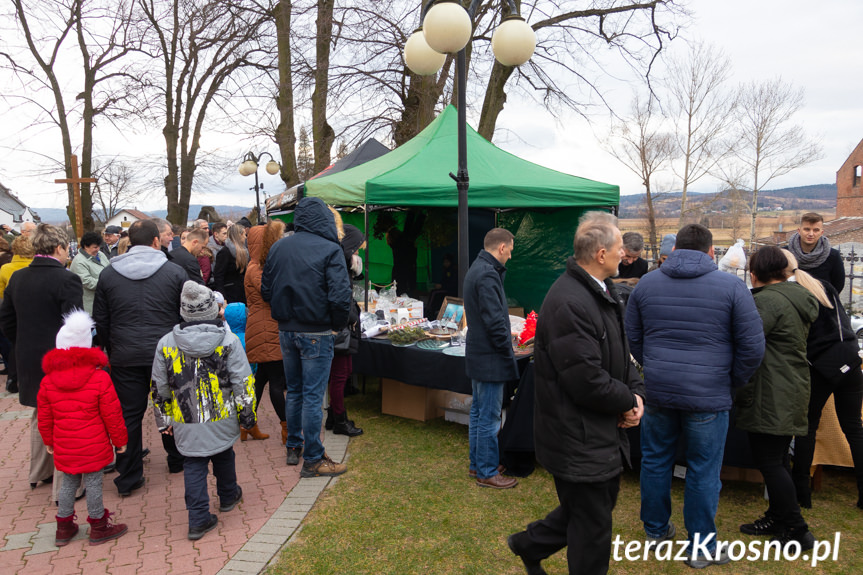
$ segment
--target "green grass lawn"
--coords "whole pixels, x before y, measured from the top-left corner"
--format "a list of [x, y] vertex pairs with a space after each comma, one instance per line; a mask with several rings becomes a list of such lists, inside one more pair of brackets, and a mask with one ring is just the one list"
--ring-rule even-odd
[[[439, 419], [425, 423], [380, 414], [380, 392], [372, 379], [367, 394], [347, 398], [348, 413], [366, 433], [349, 443], [348, 472], [326, 490], [310, 513], [299, 532], [269, 574], [511, 574], [524, 573], [521, 561], [508, 550], [505, 537], [551, 511], [557, 504], [552, 478], [542, 468], [520, 482], [516, 489], [501, 491], [481, 488], [468, 478], [468, 428]], [[842, 533], [837, 562], [825, 561], [813, 568], [807, 561], [742, 561], [709, 570], [731, 574], [863, 573], [863, 559], [858, 556], [863, 530], [863, 511], [856, 509], [856, 483], [850, 470], [826, 470], [822, 490], [813, 494], [813, 509], [803, 512], [817, 538], [833, 539], [835, 531]], [[717, 520], [720, 539], [756, 540], [738, 532], [738, 525], [756, 519], [766, 508], [762, 484], [728, 482], [724, 483]], [[637, 473], [628, 471], [623, 477], [619, 499], [614, 514], [614, 533], [627, 542], [645, 539], [638, 516], [640, 503]], [[681, 563], [656, 561], [612, 561], [609, 573], [690, 573], [690, 569]], [[674, 510], [672, 520], [678, 527], [678, 539], [683, 539], [682, 501], [684, 481], [675, 479], [673, 490]], [[550, 574], [567, 574], [565, 550], [542, 563]]]

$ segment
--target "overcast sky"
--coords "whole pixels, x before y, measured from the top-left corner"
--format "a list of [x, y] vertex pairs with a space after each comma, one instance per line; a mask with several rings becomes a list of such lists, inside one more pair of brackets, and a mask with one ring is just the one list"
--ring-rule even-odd
[[[728, 0], [716, 1], [698, 0], [690, 3], [696, 19], [683, 33], [687, 38], [702, 39], [719, 47], [729, 56], [732, 64], [731, 84], [735, 84], [779, 77], [805, 90], [805, 108], [795, 117], [808, 133], [820, 140], [824, 152], [823, 159], [771, 182], [769, 188], [777, 188], [835, 182], [835, 173], [863, 137], [863, 47], [859, 25], [863, 20], [863, 2], [856, 0], [826, 0], [816, 3], [800, 0], [775, 1]], [[619, 185], [623, 194], [643, 193], [640, 181], [600, 147], [598, 141], [608, 130], [608, 123], [600, 120], [589, 123], [573, 114], [563, 129], [546, 115], [535, 113], [520, 117], [516, 111], [506, 108], [499, 124], [521, 137], [511, 137], [503, 147], [534, 162], [576, 175]], [[632, 94], [626, 86], [620, 86], [612, 95], [622, 114], [626, 112]], [[718, 189], [719, 182], [706, 178], [698, 182], [695, 191], [710, 192]], [[685, 44], [674, 42], [674, 49], [686, 49]]]
[[[863, 136], [863, 49], [859, 27], [863, 19], [863, 2], [856, 0], [823, 0], [817, 3], [800, 0], [725, 0], [719, 1], [693, 0], [690, 5], [696, 20], [682, 33], [686, 38], [712, 43], [724, 50], [732, 62], [731, 84], [779, 77], [805, 90], [805, 106], [795, 119], [823, 145], [823, 159], [772, 182], [769, 188], [774, 188], [835, 182], [835, 173]], [[499, 119], [496, 143], [506, 150], [553, 169], [621, 186], [621, 194], [642, 193], [640, 182], [600, 146], [600, 139], [608, 132], [608, 118], [596, 117], [589, 122], [573, 113], [558, 123], [538, 106], [510, 100]], [[65, 188], [52, 183], [55, 176], [28, 176], [22, 168], [35, 158], [15, 152], [8, 124], [0, 138], [0, 145], [6, 147], [0, 161], [0, 181], [33, 207], [65, 207]], [[253, 180], [233, 174], [208, 192], [193, 194], [192, 203], [233, 204], [254, 205]], [[610, 83], [607, 97], [625, 114], [632, 93], [630, 85]], [[145, 142], [135, 135], [117, 144], [129, 153], [146, 148], [158, 152], [163, 143], [158, 134]], [[164, 196], [154, 195], [135, 206], [142, 209], [164, 209]], [[267, 176], [263, 169], [259, 171], [269, 193], [281, 191], [280, 179]], [[694, 190], [706, 192], [718, 190], [717, 181], [704, 178]], [[673, 50], [687, 49], [683, 42], [674, 42]], [[237, 164], [245, 150], [237, 150]], [[477, 111], [482, 102], [474, 102]]]

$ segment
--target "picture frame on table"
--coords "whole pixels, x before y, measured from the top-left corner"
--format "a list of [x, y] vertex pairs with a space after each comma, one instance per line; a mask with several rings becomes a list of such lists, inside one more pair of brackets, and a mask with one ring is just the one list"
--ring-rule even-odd
[[466, 323], [466, 319], [464, 309], [464, 299], [450, 296], [446, 296], [443, 301], [438, 314], [437, 320], [442, 321], [450, 321], [458, 325], [459, 331], [464, 330]]

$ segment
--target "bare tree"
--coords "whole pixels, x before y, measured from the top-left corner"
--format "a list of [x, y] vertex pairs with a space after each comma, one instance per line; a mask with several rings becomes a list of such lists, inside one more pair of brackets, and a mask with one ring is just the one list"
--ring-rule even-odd
[[327, 106], [329, 87], [330, 60], [333, 26], [333, 20], [334, 0], [317, 0], [316, 41], [316, 55], [314, 77], [314, 91], [312, 95], [312, 133], [314, 149], [314, 169], [315, 173], [322, 171], [330, 164], [332, 146], [335, 140], [335, 133], [327, 120]]
[[[94, 146], [93, 133], [97, 118], [102, 117], [113, 120], [124, 115], [124, 103], [130, 94], [129, 83], [132, 78], [126, 56], [135, 49], [139, 40], [133, 6], [130, 2], [103, 2], [79, 0], [45, 0], [25, 3], [21, 0], [13, 0], [16, 19], [26, 44], [26, 50], [37, 66], [32, 68], [19, 54], [0, 53], [7, 64], [22, 81], [25, 101], [39, 109], [59, 128], [67, 178], [72, 178], [70, 158], [77, 146], [73, 144], [72, 128], [79, 124], [82, 131], [80, 143], [81, 177], [88, 178], [93, 176], [92, 166]], [[83, 74], [81, 88], [68, 88], [63, 68], [68, 68], [72, 47], [66, 44], [70, 36], [76, 41]], [[94, 228], [90, 185], [85, 183], [81, 185], [84, 230], [76, 230], [77, 235]], [[71, 222], [75, 222], [73, 185], [68, 183], [68, 214]], [[38, 98], [37, 92], [47, 91], [52, 94], [53, 106], [45, 106]]]
[[312, 177], [317, 171], [314, 158], [314, 150], [308, 136], [308, 132], [305, 127], [301, 127], [298, 140], [297, 159], [297, 172], [301, 181], [305, 181]]
[[794, 115], [803, 107], [803, 92], [778, 78], [774, 80], [748, 84], [741, 87], [739, 98], [738, 113], [734, 123], [738, 131], [738, 144], [733, 157], [736, 163], [723, 167], [726, 181], [737, 184], [732, 187], [746, 192], [749, 197], [750, 220], [749, 241], [752, 247], [755, 240], [759, 193], [773, 180], [820, 158], [822, 154], [820, 143], [808, 137], [800, 124], [793, 124]]
[[241, 71], [254, 70], [269, 65], [270, 53], [260, 42], [264, 36], [259, 29], [272, 22], [272, 12], [254, 3], [237, 0], [200, 0], [193, 2], [177, 0], [138, 0], [149, 25], [146, 50], [151, 59], [162, 63], [158, 73], [162, 76], [150, 86], [158, 94], [153, 109], [162, 116], [163, 132], [166, 143], [167, 174], [164, 180], [167, 203], [167, 220], [176, 223], [186, 223], [188, 216], [189, 205], [201, 144], [201, 135], [211, 107], [216, 107], [252, 80], [246, 77], [239, 79]]
[[280, 0], [276, 6], [274, 14], [277, 38], [277, 64], [276, 103], [279, 116], [278, 123], [275, 129], [275, 141], [279, 145], [281, 160], [281, 177], [287, 187], [296, 185], [300, 180], [297, 174], [296, 141], [294, 117], [294, 102], [293, 79], [291, 60], [291, 26], [293, 9], [291, 0]]
[[[482, 60], [493, 62], [484, 90], [484, 100], [477, 132], [490, 141], [493, 137], [497, 119], [507, 99], [506, 87], [513, 73], [518, 72], [510, 89], [517, 89], [541, 102], [551, 114], [557, 115], [557, 110], [567, 108], [584, 114], [592, 97], [608, 105], [599, 81], [607, 72], [601, 60], [594, 55], [600, 51], [618, 54], [624, 63], [643, 79], [652, 93], [651, 77], [655, 61], [668, 42], [677, 36], [677, 19], [687, 13], [673, 0], [631, 0], [596, 2], [584, 10], [572, 10], [569, 3], [545, 0], [534, 0], [530, 2], [520, 2], [520, 13], [531, 15], [532, 27], [538, 34], [537, 51], [529, 62], [517, 69], [504, 66], [487, 56]], [[489, 42], [475, 44], [489, 52], [495, 11], [488, 5], [486, 22], [477, 22], [475, 37]], [[572, 82], [579, 87], [573, 90]]]
[[648, 239], [652, 248], [654, 260], [658, 257], [658, 236], [656, 222], [656, 212], [654, 203], [657, 198], [657, 178], [668, 166], [674, 156], [675, 151], [674, 136], [658, 127], [659, 121], [654, 114], [654, 102], [649, 96], [646, 103], [641, 102], [637, 96], [633, 101], [630, 116], [614, 124], [609, 140], [606, 143], [606, 149], [628, 169], [639, 177], [645, 190], [645, 200], [648, 223]]
[[[585, 114], [597, 101], [605, 105], [601, 80], [608, 75], [604, 67], [608, 59], [626, 63], [637, 74], [649, 81], [656, 57], [676, 34], [679, 19], [686, 14], [673, 0], [603, 0], [584, 10], [572, 10], [571, 5], [557, 0], [520, 0], [520, 11], [538, 33], [538, 47], [531, 61], [517, 69], [503, 67], [492, 58], [490, 44], [491, 34], [500, 17], [499, 2], [484, 0], [478, 7], [474, 20], [474, 40], [468, 47], [468, 102], [483, 101], [478, 132], [489, 140], [493, 137], [497, 118], [506, 101], [507, 90], [517, 90], [541, 102], [549, 112], [556, 115], [565, 107]], [[418, 24], [421, 3], [380, 0], [372, 5], [349, 4], [335, 7], [334, 46], [337, 42], [341, 49], [334, 52], [330, 76], [330, 109], [348, 110], [338, 132], [355, 142], [385, 126], [391, 127], [394, 143], [399, 145], [416, 135], [432, 121], [442, 105], [453, 101], [456, 91], [452, 78], [455, 66], [452, 57], [448, 57], [438, 75], [424, 77], [413, 75], [404, 64], [401, 53], [406, 41]]]
[[93, 162], [93, 173], [97, 181], [92, 187], [93, 211], [94, 217], [101, 222], [105, 223], [129, 203], [141, 197], [137, 184], [137, 176], [135, 170], [131, 165], [116, 158], [108, 160], [104, 165], [97, 161]]
[[679, 227], [684, 225], [688, 210], [687, 195], [690, 186], [712, 171], [718, 162], [728, 155], [732, 148], [726, 136], [732, 127], [728, 121], [736, 102], [723, 88], [730, 74], [730, 60], [716, 48], [697, 42], [691, 48], [687, 57], [672, 60], [665, 83], [672, 100], [671, 113], [675, 123], [675, 142], [682, 165], [675, 172], [682, 182]]

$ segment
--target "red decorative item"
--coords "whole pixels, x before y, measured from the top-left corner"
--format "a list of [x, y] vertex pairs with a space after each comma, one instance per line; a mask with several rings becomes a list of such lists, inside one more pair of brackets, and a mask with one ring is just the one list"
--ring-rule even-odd
[[519, 345], [524, 345], [526, 341], [532, 339], [535, 335], [536, 329], [537, 315], [535, 311], [531, 311], [527, 317], [523, 328], [519, 337]]

